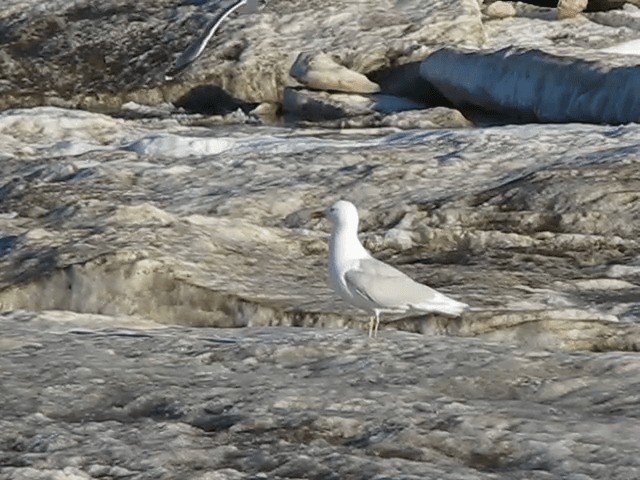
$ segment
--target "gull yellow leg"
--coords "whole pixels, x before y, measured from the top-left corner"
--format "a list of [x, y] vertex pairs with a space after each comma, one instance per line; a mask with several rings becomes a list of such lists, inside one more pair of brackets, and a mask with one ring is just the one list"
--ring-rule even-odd
[[380, 317], [379, 319], [380, 313], [376, 309], [375, 314], [375, 322], [374, 337], [377, 337], [378, 327], [379, 329]]

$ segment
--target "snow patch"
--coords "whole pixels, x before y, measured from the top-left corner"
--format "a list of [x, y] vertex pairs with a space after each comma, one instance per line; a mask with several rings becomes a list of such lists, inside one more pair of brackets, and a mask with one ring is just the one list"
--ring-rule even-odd
[[600, 50], [601, 52], [618, 54], [631, 55], [636, 55], [640, 56], [640, 39], [631, 41], [625, 42]]
[[201, 137], [189, 136], [166, 133], [155, 134], [144, 137], [124, 147], [124, 150], [132, 151], [139, 154], [161, 156], [175, 158], [182, 158], [190, 156], [201, 156], [218, 154], [230, 149], [236, 144], [235, 140], [229, 138]]

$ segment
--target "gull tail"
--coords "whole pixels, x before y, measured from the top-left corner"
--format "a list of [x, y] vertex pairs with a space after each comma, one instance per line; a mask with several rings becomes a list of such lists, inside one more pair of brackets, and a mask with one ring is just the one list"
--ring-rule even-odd
[[458, 317], [466, 310], [470, 307], [467, 304], [450, 299], [447, 304], [438, 305], [437, 312], [442, 314], [451, 316]]
[[426, 312], [432, 312], [453, 317], [459, 317], [465, 310], [469, 309], [469, 305], [452, 299], [443, 295], [437, 301], [421, 304], [412, 305], [413, 309]]

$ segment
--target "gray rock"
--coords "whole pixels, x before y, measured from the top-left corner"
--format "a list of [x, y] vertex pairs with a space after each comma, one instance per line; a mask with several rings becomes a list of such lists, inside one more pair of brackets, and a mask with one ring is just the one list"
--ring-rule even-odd
[[[197, 38], [210, 18], [200, 5], [174, 7], [170, 0], [138, 2], [135, 12], [123, 7], [79, 3], [36, 6], [24, 0], [26, 6], [3, 10], [3, 53], [0, 60], [4, 80], [0, 88], [0, 107], [52, 105], [112, 112], [131, 102], [152, 107], [172, 103], [197, 112], [229, 116], [221, 123], [257, 121], [247, 113], [260, 103], [281, 104], [284, 90], [298, 83], [289, 74], [296, 58], [302, 59], [301, 52], [327, 52], [331, 67], [358, 79], [357, 91], [375, 88], [364, 76], [380, 86], [382, 94], [403, 97], [430, 107], [451, 106], [429, 82], [418, 79], [419, 62], [443, 46], [482, 48], [491, 51], [509, 46], [527, 49], [542, 48], [549, 54], [562, 56], [568, 62], [597, 61], [596, 70], [635, 65], [632, 61], [599, 57], [592, 52], [637, 39], [637, 18], [629, 8], [614, 13], [589, 14], [596, 21], [556, 22], [554, 11], [516, 4], [519, 16], [484, 23], [476, 0], [444, 0], [426, 5], [418, 0], [396, 2], [391, 9], [374, 1], [354, 2], [335, 0], [321, 4], [273, 0], [257, 12], [228, 18], [192, 67], [168, 83], [163, 76], [175, 58]], [[530, 66], [505, 71], [516, 82], [526, 82], [528, 68], [540, 73], [536, 52], [531, 52]], [[470, 79], [468, 75], [459, 76], [455, 70], [441, 78], [449, 92]], [[333, 74], [321, 76], [320, 88], [342, 88]], [[481, 71], [495, 71], [491, 58], [479, 57]], [[589, 112], [583, 117], [569, 119], [585, 122], [602, 121]], [[571, 72], [577, 83], [589, 83], [581, 72]], [[262, 122], [276, 122], [275, 116], [260, 116]], [[505, 115], [500, 107], [488, 115]], [[626, 84], [638, 84], [633, 74]], [[527, 118], [529, 111], [514, 112]], [[321, 21], [316, 12], [322, 7]], [[234, 114], [240, 107], [244, 115]]]
[[393, 129], [423, 129], [446, 128], [460, 128], [469, 127], [474, 124], [462, 115], [458, 110], [442, 107], [438, 107], [414, 110], [385, 114], [376, 113], [367, 115], [351, 117], [341, 117], [332, 121], [313, 121], [308, 125], [303, 121], [296, 122], [302, 126], [334, 128], [351, 128], [355, 129], [366, 128], [382, 128], [387, 127]]
[[430, 55], [421, 65], [421, 74], [455, 105], [478, 107], [526, 122], [568, 122], [577, 121], [614, 124], [640, 121], [640, 66], [636, 66], [632, 60], [611, 58], [603, 55], [592, 54], [593, 61], [579, 61], [574, 58], [554, 55], [539, 50], [507, 49], [496, 51], [463, 51], [447, 48]]
[[446, 43], [479, 45], [484, 37], [479, 7], [475, 0], [444, 0], [426, 5], [418, 0], [403, 1], [391, 8], [375, 0], [358, 1], [333, 0], [321, 2], [272, 0], [258, 12], [228, 18], [196, 62], [181, 76], [167, 83], [163, 76], [176, 57], [195, 41], [208, 21], [199, 5], [176, 6], [173, 0], [141, 0], [133, 9], [116, 3], [60, 3], [51, 8], [33, 6], [4, 10], [1, 21], [5, 27], [2, 39], [4, 55], [0, 56], [0, 66], [4, 80], [1, 86], [0, 107], [50, 104], [113, 111], [129, 101], [150, 105], [176, 100], [198, 87], [213, 86], [223, 88], [231, 97], [249, 103], [280, 102], [284, 87], [296, 84], [288, 74], [295, 59], [303, 51], [327, 51], [349, 70], [364, 74], [394, 65], [421, 60], [432, 49], [421, 46]]
[[583, 11], [584, 11], [588, 4], [588, 0], [559, 0], [557, 7], [557, 13], [558, 19], [565, 19], [572, 18], [576, 16]]
[[432, 108], [395, 113], [382, 117], [381, 126], [395, 127], [409, 129], [451, 128], [462, 128], [472, 126], [472, 122], [467, 119], [457, 110], [444, 107]]
[[493, 18], [505, 18], [512, 17], [516, 15], [516, 11], [514, 6], [510, 3], [505, 1], [498, 0], [498, 1], [493, 2], [487, 6], [485, 11], [487, 15]]
[[375, 112], [390, 113], [421, 109], [425, 106], [406, 98], [387, 95], [372, 95], [368, 96], [352, 94], [340, 94], [288, 88], [284, 91], [283, 102], [283, 111], [301, 119], [318, 121], [366, 115], [370, 115]]
[[[2, 315], [3, 335], [23, 344], [39, 343], [42, 348], [15, 347], [2, 350], [0, 371], [21, 373], [5, 376], [0, 444], [9, 446], [3, 453], [2, 478], [87, 478], [101, 476], [171, 479], [178, 470], [190, 478], [364, 478], [381, 477], [464, 479], [531, 479], [566, 478], [623, 479], [640, 475], [636, 433], [640, 427], [637, 416], [638, 366], [637, 355], [618, 353], [528, 351], [511, 345], [466, 338], [426, 337], [400, 332], [388, 332], [379, 341], [371, 342], [363, 335], [348, 331], [275, 328], [220, 330], [155, 327], [139, 337], [123, 336], [120, 328], [100, 318], [101, 329], [75, 331], [78, 325], [97, 323], [90, 315], [78, 315], [75, 321], [62, 322], [51, 313]], [[189, 418], [139, 417], [134, 413], [142, 399], [160, 396], [198, 415], [213, 398], [229, 406], [221, 430], [209, 432], [191, 426]], [[46, 450], [34, 449], [45, 437], [56, 441]]]
[[332, 120], [349, 116], [363, 115], [371, 112], [372, 102], [366, 97], [358, 95], [340, 94], [332, 94], [325, 92], [316, 92], [287, 88], [284, 92], [282, 103], [284, 111], [302, 119], [315, 120]]
[[289, 72], [292, 77], [302, 84], [312, 89], [352, 93], [374, 93], [380, 90], [379, 86], [360, 73], [351, 70], [339, 64], [330, 56], [325, 53], [306, 52], [302, 52], [296, 59]]

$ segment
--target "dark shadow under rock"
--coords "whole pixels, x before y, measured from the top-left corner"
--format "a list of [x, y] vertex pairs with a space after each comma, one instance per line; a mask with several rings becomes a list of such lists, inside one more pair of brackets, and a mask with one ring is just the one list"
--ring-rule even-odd
[[[590, 12], [601, 11], [605, 11], [622, 8], [622, 6], [627, 2], [624, 0], [589, 0], [585, 11]], [[558, 4], [558, 0], [524, 0], [524, 3], [541, 7], [550, 8], [556, 8]]]
[[412, 62], [407, 64], [385, 68], [370, 74], [369, 76], [372, 80], [380, 85], [380, 92], [383, 94], [407, 98], [430, 107], [444, 106], [451, 107], [452, 103], [438, 91], [439, 90], [420, 75], [420, 66], [421, 62]]
[[196, 113], [214, 115], [223, 115], [231, 113], [240, 109], [246, 114], [258, 106], [258, 104], [245, 102], [232, 96], [219, 86], [211, 85], [202, 85], [194, 88], [181, 97], [174, 103], [176, 107], [182, 108], [191, 113]]

